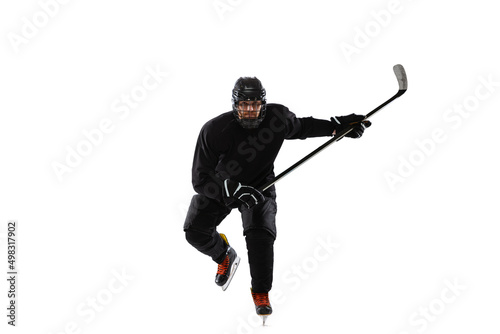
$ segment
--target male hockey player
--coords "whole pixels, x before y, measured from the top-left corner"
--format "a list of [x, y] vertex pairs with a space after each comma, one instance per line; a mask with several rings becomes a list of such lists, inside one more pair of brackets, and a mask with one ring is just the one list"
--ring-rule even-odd
[[187, 241], [199, 251], [211, 257], [218, 265], [215, 281], [224, 291], [229, 286], [240, 260], [236, 252], [229, 244], [225, 235], [217, 232], [217, 227], [233, 208], [237, 208], [241, 213], [251, 275], [251, 292], [257, 312], [264, 320], [272, 311], [268, 295], [272, 287], [273, 273], [273, 245], [277, 234], [275, 218], [277, 208], [275, 186], [271, 187], [262, 193], [257, 189], [274, 177], [273, 163], [285, 139], [302, 139], [321, 136], [330, 136], [356, 123], [353, 130], [346, 137], [359, 138], [370, 122], [361, 123], [365, 116], [352, 114], [345, 116], [332, 117], [330, 121], [311, 118], [298, 118], [284, 105], [266, 103], [266, 92], [260, 81], [254, 77], [241, 77], [236, 81], [232, 94], [232, 111], [224, 113], [210, 120], [202, 127], [196, 145], [192, 170], [192, 183], [197, 194], [193, 196], [184, 225]]

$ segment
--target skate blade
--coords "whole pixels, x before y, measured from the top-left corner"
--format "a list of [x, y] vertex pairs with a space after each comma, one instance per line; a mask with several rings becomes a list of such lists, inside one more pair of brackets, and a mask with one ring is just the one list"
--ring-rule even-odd
[[240, 261], [240, 257], [237, 257], [233, 263], [231, 269], [231, 273], [226, 283], [222, 286], [222, 290], [225, 291], [228, 287], [238, 267]]
[[267, 326], [265, 325], [268, 315], [260, 315], [263, 321], [263, 326]]

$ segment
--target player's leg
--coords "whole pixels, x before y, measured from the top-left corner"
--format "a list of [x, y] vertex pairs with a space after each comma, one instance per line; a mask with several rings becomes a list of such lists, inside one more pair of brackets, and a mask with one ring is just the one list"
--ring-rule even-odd
[[192, 246], [202, 253], [209, 256], [216, 262], [221, 258], [227, 247], [224, 241], [216, 230], [216, 228], [229, 213], [230, 209], [205, 196], [197, 194], [192, 198], [184, 224], [184, 228], [186, 239]]
[[230, 247], [225, 235], [218, 233], [216, 229], [225, 217], [230, 213], [231, 209], [220, 203], [205, 196], [197, 194], [192, 198], [186, 219], [184, 225], [184, 229], [187, 241], [195, 248], [202, 253], [212, 258], [218, 265], [215, 281], [217, 285], [221, 286], [224, 291], [227, 288], [236, 270], [240, 260], [234, 249]]
[[276, 202], [274, 197], [268, 197], [265, 202], [257, 205], [250, 209], [240, 208], [242, 215], [245, 237], [247, 246], [251, 277], [252, 277], [251, 283], [252, 287], [251, 290], [256, 309], [256, 313], [265, 317], [273, 312], [269, 300], [268, 294], [272, 287], [273, 275], [274, 253], [274, 243], [277, 233], [275, 219], [277, 209]]

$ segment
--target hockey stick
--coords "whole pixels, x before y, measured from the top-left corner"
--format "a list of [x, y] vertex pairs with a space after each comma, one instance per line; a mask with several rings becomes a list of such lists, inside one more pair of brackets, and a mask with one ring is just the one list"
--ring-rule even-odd
[[[322, 145], [297, 162], [280, 174], [273, 179], [266, 183], [266, 184], [259, 188], [259, 191], [263, 192], [273, 185], [282, 178], [311, 158], [324, 149], [328, 146], [340, 140], [346, 135], [353, 130], [353, 127], [350, 127], [339, 133]], [[377, 107], [367, 114], [362, 122], [366, 121], [370, 117], [390, 103], [405, 93], [407, 89], [408, 84], [405, 70], [402, 65], [398, 64], [392, 68], [395, 74], [398, 82], [399, 88], [398, 92], [393, 96], [389, 99]]]

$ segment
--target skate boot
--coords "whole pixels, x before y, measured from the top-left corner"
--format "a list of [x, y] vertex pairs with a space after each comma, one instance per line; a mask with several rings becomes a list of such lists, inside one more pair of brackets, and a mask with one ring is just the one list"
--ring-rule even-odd
[[263, 322], [263, 326], [265, 326], [265, 323], [268, 316], [272, 314], [272, 308], [270, 304], [268, 293], [254, 293], [252, 289], [251, 288], [251, 293], [253, 298], [257, 314], [258, 315], [262, 317]]
[[240, 261], [240, 259], [237, 255], [236, 251], [230, 246], [226, 237], [224, 234], [220, 234], [220, 235], [226, 244], [227, 248], [226, 254], [224, 260], [218, 267], [217, 273], [215, 279], [215, 283], [219, 286], [221, 286], [223, 291], [225, 291], [229, 285], [236, 271]]

